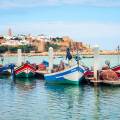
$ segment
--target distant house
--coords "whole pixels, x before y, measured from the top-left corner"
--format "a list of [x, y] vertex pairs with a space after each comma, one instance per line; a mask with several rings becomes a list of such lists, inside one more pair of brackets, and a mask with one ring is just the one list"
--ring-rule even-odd
[[77, 41], [73, 41], [71, 47], [73, 50], [77, 50], [75, 49], [82, 50], [83, 48], [83, 43], [81, 42], [77, 42], [79, 41], [75, 42]]
[[23, 38], [17, 36], [13, 36], [13, 37], [5, 40], [5, 42], [1, 43], [1, 45], [14, 46], [24, 45], [28, 45], [30, 43]]
[[65, 47], [70, 47], [72, 41], [73, 40], [68, 37], [68, 36], [64, 36], [63, 38], [62, 36], [63, 40], [58, 43], [60, 46]]
[[28, 40], [30, 44], [37, 47], [37, 52], [44, 52], [45, 50], [45, 45], [46, 37], [43, 35], [39, 35], [36, 37], [31, 36], [27, 37], [27, 42]]
[[13, 40], [8, 40], [4, 43], [1, 44], [3, 45], [6, 46], [4, 45], [9, 46], [17, 46], [21, 45], [19, 41]]

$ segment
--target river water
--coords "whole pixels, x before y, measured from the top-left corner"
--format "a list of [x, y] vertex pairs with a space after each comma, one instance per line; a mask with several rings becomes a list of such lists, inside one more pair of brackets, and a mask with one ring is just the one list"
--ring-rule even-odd
[[[113, 66], [120, 64], [120, 61], [117, 60], [120, 60], [120, 54], [119, 56], [117, 55], [100, 55], [99, 59], [98, 63], [99, 61], [100, 67], [103, 66], [106, 60], [110, 61], [112, 67]], [[26, 56], [21, 59], [24, 61], [26, 61], [27, 60], [32, 63], [37, 63], [38, 64], [42, 62], [43, 60], [47, 60], [48, 62], [48, 56], [34, 56], [28, 57], [30, 56]], [[3, 64], [16, 63], [17, 63], [17, 57], [15, 56], [10, 57], [12, 56], [7, 56], [9, 57], [5, 57], [4, 60]], [[94, 60], [93, 58], [85, 58], [81, 59], [81, 62], [85, 64], [84, 65], [88, 66], [89, 67], [93, 66]], [[65, 60], [65, 57], [61, 58], [59, 57], [55, 57], [53, 62], [56, 64], [57, 64], [61, 61], [59, 60]], [[2, 64], [1, 60], [0, 63], [1, 64]]]
[[[52, 85], [46, 84], [44, 80], [36, 79], [16, 79], [14, 82], [11, 77], [7, 78], [8, 77], [1, 77], [0, 80], [0, 120], [54, 120], [114, 120], [112, 119], [119, 120], [120, 118], [120, 104], [119, 106], [120, 98], [120, 87], [106, 86], [100, 86], [96, 87], [88, 85], [72, 86], [74, 85]], [[117, 64], [117, 56], [101, 56], [100, 65], [104, 65], [104, 60], [110, 60], [112, 66]], [[36, 57], [29, 57], [29, 61], [31, 62], [35, 62], [39, 63], [43, 60], [41, 59], [46, 59], [47, 61], [47, 57], [42, 57], [38, 56], [38, 57], [34, 56]], [[88, 59], [83, 59], [84, 64], [87, 65], [92, 66], [93, 60], [92, 58]], [[11, 57], [9, 58], [5, 58], [5, 63], [15, 62], [17, 58]], [[56, 64], [58, 61], [60, 59], [56, 59]]]

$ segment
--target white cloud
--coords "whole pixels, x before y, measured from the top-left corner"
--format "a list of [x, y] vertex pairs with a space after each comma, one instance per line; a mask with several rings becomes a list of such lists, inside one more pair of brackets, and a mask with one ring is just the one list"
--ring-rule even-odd
[[120, 1], [118, 0], [0, 0], [0, 8], [7, 8], [22, 7], [29, 7], [40, 6], [53, 5], [51, 6], [58, 5], [64, 5], [62, 4], [68, 5], [72, 5], [74, 4], [84, 6], [93, 6], [97, 7], [95, 6], [100, 7], [120, 7]]
[[[1, 30], [3, 29], [7, 31], [9, 25], [12, 28], [14, 33], [21, 33], [26, 34], [30, 33], [35, 34], [42, 34], [42, 33], [47, 35], [58, 36], [62, 36], [67, 35], [76, 40], [85, 42], [85, 43], [93, 45], [95, 44], [99, 44], [103, 49], [111, 49], [115, 48], [118, 44], [120, 44], [119, 36], [120, 34], [120, 23], [112, 24], [114, 23], [107, 23], [83, 22], [75, 22], [77, 23], [71, 22], [64, 22], [56, 21], [54, 22], [44, 22], [26, 23], [16, 23], [4, 26], [5, 25], [1, 26]], [[1, 33], [3, 32], [5, 31], [1, 31]]]

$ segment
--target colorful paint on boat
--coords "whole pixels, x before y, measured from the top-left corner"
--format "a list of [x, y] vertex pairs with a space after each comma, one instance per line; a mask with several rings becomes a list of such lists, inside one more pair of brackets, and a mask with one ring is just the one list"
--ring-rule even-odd
[[[118, 66], [111, 67], [110, 69], [117, 73], [117, 74], [120, 79], [120, 65], [116, 65]], [[85, 72], [85, 76], [86, 78], [93, 77], [94, 76], [94, 72], [90, 70], [89, 70]]]
[[68, 69], [58, 72], [48, 74], [44, 74], [46, 75], [44, 76], [47, 83], [51, 83], [66, 84], [80, 84], [78, 83], [82, 82], [84, 75], [85, 70], [84, 67], [80, 66], [76, 66], [78, 65], [74, 66]]
[[21, 77], [25, 78], [34, 77], [36, 69], [35, 67], [28, 63], [26, 63], [24, 64], [16, 69], [15, 69], [14, 73], [15, 71], [15, 77]]
[[[12, 72], [13, 68], [14, 70], [15, 65], [11, 63], [12, 64], [8, 64], [1, 66], [0, 67], [0, 76], [5, 76], [3, 75], [8, 76], [12, 74]], [[10, 71], [11, 69], [11, 73]]]
[[116, 72], [119, 78], [120, 78], [120, 65], [116, 66], [111, 69]]
[[1, 66], [0, 69], [0, 75], [4, 75], [4, 74], [8, 73], [9, 65], [4, 65], [6, 66]]

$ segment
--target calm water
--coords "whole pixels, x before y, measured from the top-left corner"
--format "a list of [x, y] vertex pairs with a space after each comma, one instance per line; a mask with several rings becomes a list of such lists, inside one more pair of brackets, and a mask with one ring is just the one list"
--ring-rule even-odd
[[[120, 118], [120, 87], [105, 86], [105, 87], [101, 86], [97, 87], [98, 88], [92, 86], [86, 85], [75, 86], [61, 85], [53, 85], [45, 84], [45, 80], [33, 79], [18, 79], [14, 81], [10, 78], [0, 78], [0, 120], [54, 120], [106, 120], [114, 120], [112, 119], [119, 120]], [[105, 63], [103, 62], [106, 58], [111, 60], [111, 63], [117, 63], [117, 56], [116, 58], [112, 56], [102, 56], [101, 59], [100, 65], [101, 64]], [[39, 63], [43, 58], [37, 57], [32, 57], [31, 61], [35, 63], [35, 60]], [[85, 64], [87, 64], [91, 66], [93, 62], [93, 59], [84, 59]], [[16, 58], [6, 58], [6, 63], [11, 61], [15, 61]]]
[[45, 120], [43, 119], [50, 120], [104, 120], [114, 120], [112, 119], [119, 120], [120, 118], [120, 104], [119, 106], [120, 100], [120, 87], [109, 87], [111, 86], [102, 87], [94, 88], [96, 87], [85, 85], [76, 86], [58, 85], [52, 85], [44, 84], [46, 83], [42, 80], [26, 80], [20, 79], [15, 81], [15, 82], [9, 78], [7, 79], [0, 79], [0, 120]]
[[[102, 55], [98, 58], [100, 58], [98, 62], [99, 62], [100, 66], [103, 66], [106, 60], [109, 60], [111, 64], [111, 66], [114, 66], [118, 64], [119, 63], [120, 65], [120, 61], [117, 61], [120, 60], [120, 56], [119, 54], [119, 59], [118, 59], [118, 55]], [[27, 57], [23, 57], [23, 61], [29, 60], [31, 63], [35, 63], [39, 64], [40, 63], [44, 60], [48, 60], [48, 57], [46, 56], [34, 56], [30, 57], [26, 56]], [[87, 59], [89, 58], [87, 58], [85, 58], [80, 61], [83, 62], [86, 66], [90, 67], [93, 66], [94, 59], [92, 58]], [[7, 64], [12, 62], [13, 63], [17, 63], [17, 57], [5, 57], [4, 60], [4, 62], [2, 63]], [[53, 62], [56, 64], [57, 64], [61, 61], [59, 60], [65, 60], [65, 56], [64, 58], [58, 58], [56, 56]], [[0, 63], [1, 65], [1, 60]]]

